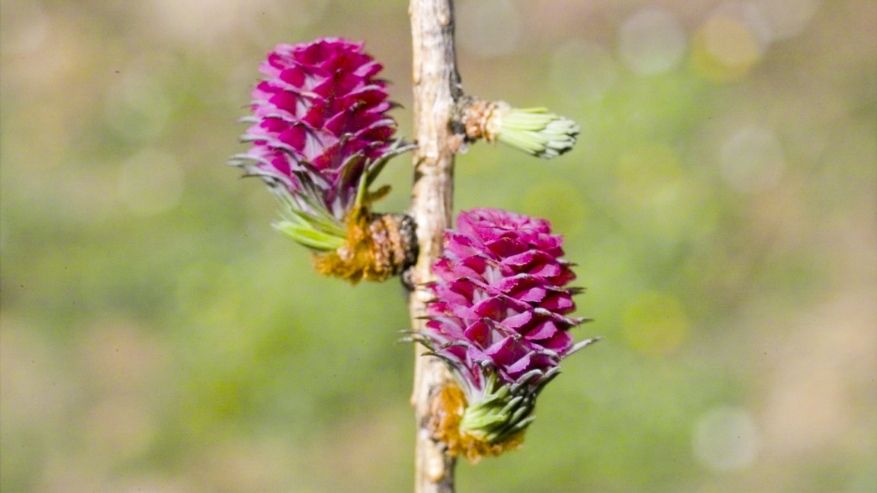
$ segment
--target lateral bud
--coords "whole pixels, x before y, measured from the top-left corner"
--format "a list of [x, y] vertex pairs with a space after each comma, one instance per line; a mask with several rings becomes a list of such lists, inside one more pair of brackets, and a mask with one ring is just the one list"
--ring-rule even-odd
[[503, 101], [486, 101], [468, 97], [463, 99], [457, 113], [460, 126], [468, 141], [483, 139], [490, 143], [498, 141], [529, 154], [545, 159], [551, 159], [571, 150], [575, 144], [580, 128], [573, 120], [551, 113], [545, 108], [516, 108]]

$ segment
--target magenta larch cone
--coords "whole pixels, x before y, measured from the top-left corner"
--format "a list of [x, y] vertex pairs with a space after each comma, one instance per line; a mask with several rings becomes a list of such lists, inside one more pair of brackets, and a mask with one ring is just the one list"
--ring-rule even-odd
[[[366, 279], [381, 280], [398, 272], [412, 261], [414, 253], [413, 222], [404, 215], [379, 215], [370, 213], [369, 206], [381, 193], [370, 193], [369, 188], [387, 160], [405, 147], [395, 138], [396, 122], [387, 113], [394, 105], [388, 98], [385, 81], [376, 77], [383, 67], [362, 49], [364, 45], [337, 38], [322, 38], [309, 43], [276, 45], [259, 68], [263, 78], [252, 91], [252, 115], [244, 120], [251, 124], [242, 138], [252, 146], [247, 153], [236, 156], [231, 162], [244, 168], [248, 174], [262, 177], [284, 204], [284, 219], [275, 224], [276, 228], [316, 252], [317, 269], [322, 273], [352, 280]], [[382, 245], [379, 238], [389, 239]]]
[[537, 394], [558, 372], [558, 365], [562, 359], [593, 341], [589, 340], [574, 344], [569, 330], [584, 320], [568, 316], [576, 309], [572, 297], [580, 290], [567, 286], [575, 277], [571, 264], [563, 259], [562, 237], [552, 234], [548, 221], [496, 209], [476, 209], [460, 213], [456, 229], [445, 232], [444, 254], [433, 266], [437, 280], [431, 286], [436, 298], [429, 306], [426, 330], [418, 336], [435, 354], [449, 363], [467, 403], [454, 439], [459, 442], [460, 452], [472, 458], [502, 450], [502, 444], [519, 436], [529, 423]]

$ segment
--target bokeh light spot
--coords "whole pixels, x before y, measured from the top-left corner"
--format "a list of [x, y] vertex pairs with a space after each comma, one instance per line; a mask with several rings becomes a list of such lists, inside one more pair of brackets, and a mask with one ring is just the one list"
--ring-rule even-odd
[[730, 68], [746, 67], [747, 68], [755, 63], [760, 55], [760, 51], [757, 40], [752, 32], [743, 24], [734, 20], [717, 17], [708, 22], [704, 28], [705, 48], [718, 62]]
[[686, 48], [686, 35], [682, 26], [675, 16], [667, 10], [657, 7], [646, 7], [636, 12], [624, 21], [619, 31], [619, 49], [621, 58], [629, 69], [640, 75], [651, 75], [663, 73], [673, 69], [681, 62]]
[[820, 0], [758, 0], [754, 5], [764, 16], [769, 26], [772, 39], [781, 40], [790, 38], [800, 33], [805, 29], [820, 6]]
[[727, 11], [719, 10], [704, 23], [693, 37], [692, 59], [695, 70], [706, 79], [720, 82], [736, 80], [746, 76], [762, 57], [764, 49], [762, 42], [754, 27], [750, 26], [737, 15], [730, 15]]
[[707, 468], [713, 471], [720, 472], [738, 470], [751, 466], [757, 455], [759, 438], [757, 429], [749, 412], [742, 408], [729, 406], [712, 409], [698, 419], [695, 426], [692, 444], [694, 454], [698, 461]]
[[649, 355], [662, 355], [667, 354], [678, 348], [688, 338], [689, 326], [688, 318], [683, 307], [677, 298], [669, 293], [657, 292], [647, 292], [638, 296], [632, 303], [628, 305], [623, 314], [623, 331], [625, 339], [629, 346], [639, 352]]
[[766, 190], [776, 185], [781, 177], [785, 166], [784, 152], [780, 142], [772, 130], [756, 126], [740, 128], [725, 140], [721, 148], [721, 175], [728, 184], [738, 191], [752, 193]]
[[754, 37], [757, 42], [761, 53], [767, 50], [772, 40], [772, 36], [769, 23], [765, 18], [761, 10], [752, 2], [740, 2], [735, 1], [723, 3], [718, 6], [711, 14], [713, 18], [719, 17], [731, 20], [745, 27]]

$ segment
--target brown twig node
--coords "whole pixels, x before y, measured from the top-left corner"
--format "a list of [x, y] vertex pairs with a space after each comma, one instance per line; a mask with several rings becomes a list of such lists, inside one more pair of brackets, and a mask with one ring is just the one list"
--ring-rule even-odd
[[508, 106], [506, 103], [473, 99], [466, 98], [470, 100], [463, 104], [460, 118], [465, 134], [467, 140], [471, 142], [484, 138], [483, 139], [491, 143], [495, 142], [499, 132], [500, 127], [501, 109]]

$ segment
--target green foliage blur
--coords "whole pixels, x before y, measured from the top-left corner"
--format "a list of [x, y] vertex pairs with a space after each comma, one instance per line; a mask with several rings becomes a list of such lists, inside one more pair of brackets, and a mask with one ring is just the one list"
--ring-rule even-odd
[[[576, 336], [603, 336], [603, 342], [565, 361], [563, 374], [544, 393], [523, 449], [458, 470], [459, 492], [867, 493], [877, 484], [877, 71], [877, 3], [866, 0], [651, 1], [545, 0], [458, 0], [458, 56], [465, 87], [471, 93], [524, 106], [546, 106], [583, 126], [577, 149], [554, 161], [540, 161], [500, 146], [477, 144], [457, 160], [456, 205], [498, 207], [549, 218], [566, 240], [582, 286], [578, 314], [594, 318]], [[404, 292], [398, 281], [354, 286], [315, 276], [308, 253], [270, 228], [278, 207], [261, 183], [223, 165], [227, 158], [245, 148], [237, 142], [258, 64], [272, 45], [334, 34], [361, 40], [386, 67], [402, 135], [411, 135], [410, 37], [404, 1], [274, 0], [0, 0], [2, 24], [2, 287], [0, 346], [0, 488], [3, 492], [411, 492], [414, 424], [409, 402], [414, 349], [397, 339], [408, 326]], [[409, 159], [393, 161], [383, 177], [395, 190], [380, 206], [385, 210], [405, 210], [411, 176]]]

